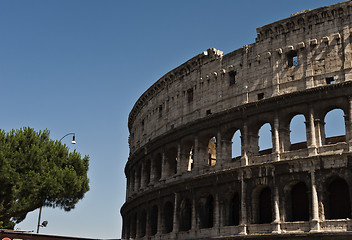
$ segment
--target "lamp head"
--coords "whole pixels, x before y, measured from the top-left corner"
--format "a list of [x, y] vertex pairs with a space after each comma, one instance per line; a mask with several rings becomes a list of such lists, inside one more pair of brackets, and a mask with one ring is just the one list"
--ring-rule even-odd
[[75, 135], [73, 135], [73, 140], [72, 138], [71, 144], [76, 144], [75, 137]]

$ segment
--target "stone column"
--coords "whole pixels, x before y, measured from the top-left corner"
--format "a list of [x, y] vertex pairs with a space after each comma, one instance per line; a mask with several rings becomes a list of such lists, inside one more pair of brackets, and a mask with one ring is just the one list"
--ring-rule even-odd
[[142, 164], [141, 165], [141, 171], [140, 180], [141, 178], [140, 183], [140, 189], [144, 189], [146, 186], [145, 171], [145, 165], [146, 161], [147, 160], [143, 159], [144, 160]]
[[280, 160], [280, 149], [279, 132], [279, 120], [278, 115], [279, 114], [275, 113], [274, 120], [274, 129], [272, 131], [272, 135], [273, 149], [273, 153], [275, 153], [275, 160], [278, 161]]
[[157, 227], [157, 231], [156, 235], [158, 235], [162, 234], [163, 230], [163, 214], [162, 210], [163, 210], [160, 202], [159, 200], [158, 209], [158, 217], [157, 224], [158, 222]]
[[325, 144], [325, 131], [324, 127], [325, 123], [324, 120], [319, 119], [315, 119], [315, 123], [316, 137], [316, 141], [317, 147], [320, 147]]
[[178, 142], [177, 147], [177, 175], [181, 175], [183, 171], [183, 167], [185, 163], [184, 164], [184, 160], [181, 155], [182, 155], [181, 152], [181, 144], [182, 143]]
[[220, 214], [219, 199], [219, 195], [217, 191], [215, 197], [214, 215], [214, 226], [215, 228], [219, 228], [220, 226]]
[[222, 140], [222, 159], [223, 163], [226, 163], [231, 162], [232, 158], [231, 154], [230, 154], [232, 146], [232, 141], [224, 140]]
[[179, 222], [178, 213], [179, 215], [178, 206], [178, 201], [179, 195], [180, 194], [176, 193], [174, 195], [174, 207], [173, 224], [173, 233], [177, 233], [179, 230]]
[[345, 125], [346, 137], [346, 141], [348, 145], [348, 151], [352, 151], [352, 97], [350, 97], [347, 99], [348, 103], [348, 108], [346, 113], [345, 114]]
[[150, 211], [147, 210], [146, 213], [146, 236], [150, 236], [151, 232], [150, 219]]
[[280, 223], [280, 219], [279, 202], [279, 195], [277, 183], [276, 178], [274, 170], [272, 173], [273, 177], [274, 195], [274, 220], [272, 224], [273, 228], [273, 233], [279, 233], [281, 232]]
[[201, 163], [200, 162], [201, 158], [200, 160], [199, 147], [198, 136], [195, 136], [194, 142], [193, 157], [193, 167], [194, 169], [198, 169]]
[[167, 164], [166, 162], [167, 160], [165, 152], [165, 149], [163, 149], [162, 153], [161, 168], [161, 179], [159, 180], [164, 180], [167, 176]]
[[290, 132], [291, 132], [289, 128], [283, 128], [281, 125], [279, 130], [280, 146], [280, 152], [283, 152], [290, 151], [290, 144], [291, 146], [290, 139]]
[[191, 226], [192, 224], [191, 228], [192, 230], [196, 230], [198, 228], [197, 224], [198, 225], [196, 209], [196, 198], [195, 194], [192, 194], [192, 221]]
[[217, 132], [216, 141], [216, 166], [221, 166], [223, 163], [224, 162], [222, 150], [222, 141], [221, 132], [219, 131]]
[[239, 234], [244, 235], [248, 234], [247, 233], [247, 217], [246, 200], [246, 185], [244, 179], [244, 172], [241, 172], [240, 178], [241, 184], [241, 214], [240, 225], [240, 229]]
[[248, 143], [249, 139], [247, 123], [245, 122], [244, 121], [243, 128], [243, 132], [241, 134], [241, 154], [242, 152], [241, 161], [241, 165], [243, 166], [247, 166], [248, 164]]
[[310, 172], [311, 176], [311, 181], [312, 207], [312, 218], [310, 224], [310, 230], [311, 232], [318, 231], [320, 230], [319, 219], [319, 205], [318, 198], [315, 181], [315, 171], [313, 168]]
[[309, 109], [309, 113], [308, 118], [306, 121], [306, 134], [308, 151], [308, 155], [310, 156], [317, 155], [317, 150], [315, 125], [314, 122], [314, 111], [312, 106], [310, 104]]

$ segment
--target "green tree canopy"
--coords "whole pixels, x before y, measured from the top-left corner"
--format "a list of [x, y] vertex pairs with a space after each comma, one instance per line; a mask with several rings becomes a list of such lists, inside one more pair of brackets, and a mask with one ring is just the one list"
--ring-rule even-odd
[[81, 157], [81, 154], [75, 151], [70, 152], [68, 147], [60, 142], [49, 138], [49, 131], [47, 130], [37, 132], [31, 128], [28, 127], [17, 130], [13, 130], [7, 133], [0, 129], [0, 227], [9, 228], [13, 228], [15, 223], [18, 223], [25, 219], [27, 213], [43, 206], [56, 207], [69, 211], [74, 208], [76, 203], [83, 198], [85, 193], [89, 190], [89, 181], [87, 174], [89, 163], [89, 156]]

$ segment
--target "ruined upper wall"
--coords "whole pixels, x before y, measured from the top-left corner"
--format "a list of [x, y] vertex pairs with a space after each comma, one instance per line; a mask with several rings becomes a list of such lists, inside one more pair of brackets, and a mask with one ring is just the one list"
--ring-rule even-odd
[[351, 33], [352, 20], [351, 16], [352, 2], [348, 1], [327, 7], [306, 11], [293, 15], [289, 18], [261, 27], [257, 29], [258, 35], [255, 43], [243, 47], [224, 56], [220, 50], [210, 49], [198, 55], [165, 75], [154, 84], [138, 99], [129, 116], [130, 148], [132, 154], [153, 139], [172, 130], [215, 113], [221, 112], [242, 105], [276, 96], [317, 87], [330, 83], [336, 83], [352, 80], [351, 66], [352, 62]]

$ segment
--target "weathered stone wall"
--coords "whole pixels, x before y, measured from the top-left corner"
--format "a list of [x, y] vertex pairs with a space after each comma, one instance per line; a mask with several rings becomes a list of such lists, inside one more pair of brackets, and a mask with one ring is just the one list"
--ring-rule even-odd
[[[123, 239], [208, 239], [221, 236], [227, 239], [245, 239], [257, 239], [268, 235], [283, 239], [287, 235], [299, 240], [304, 234], [314, 239], [318, 235], [308, 234], [315, 232], [324, 239], [337, 239], [327, 232], [333, 231], [346, 240], [352, 231], [352, 207], [350, 197], [352, 193], [352, 42], [352, 2], [348, 1], [327, 7], [296, 14], [288, 18], [257, 29], [258, 35], [256, 42], [226, 55], [215, 49], [210, 49], [168, 73], [147, 90], [136, 103], [129, 116], [130, 144], [130, 155], [125, 170], [127, 181], [126, 202], [120, 211], [123, 217]], [[326, 137], [325, 122], [326, 113], [336, 108], [343, 112], [344, 135]], [[293, 143], [291, 139], [291, 121], [297, 114], [305, 118], [306, 142]], [[270, 124], [272, 140], [271, 149], [259, 149], [259, 130], [266, 123]], [[232, 137], [238, 131], [240, 135], [241, 156], [232, 157]]]

